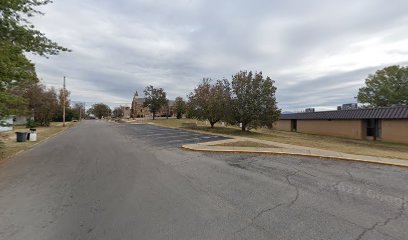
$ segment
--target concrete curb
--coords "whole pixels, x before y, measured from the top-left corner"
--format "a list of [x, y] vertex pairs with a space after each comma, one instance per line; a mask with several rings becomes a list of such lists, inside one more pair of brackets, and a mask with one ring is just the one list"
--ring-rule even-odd
[[[328, 155], [322, 155], [310, 153], [311, 154], [305, 153], [299, 153], [287, 151], [262, 150], [250, 150], [243, 147], [239, 149], [236, 148], [232, 149], [226, 149], [214, 148], [214, 145], [211, 149], [205, 148], [200, 148], [199, 144], [188, 144], [186, 145], [182, 145], [182, 148], [188, 150], [192, 151], [209, 152], [213, 152], [236, 153], [250, 153], [265, 154], [288, 155], [295, 156], [312, 157], [316, 157], [324, 159], [344, 160], [357, 162], [361, 162], [378, 164], [394, 166], [403, 167], [408, 167], [408, 160], [404, 164], [403, 160], [395, 159], [395, 163], [394, 161], [386, 162], [388, 161], [380, 161], [365, 159], [355, 158], [343, 157]], [[202, 145], [200, 146], [205, 146], [209, 147], [209, 145]]]

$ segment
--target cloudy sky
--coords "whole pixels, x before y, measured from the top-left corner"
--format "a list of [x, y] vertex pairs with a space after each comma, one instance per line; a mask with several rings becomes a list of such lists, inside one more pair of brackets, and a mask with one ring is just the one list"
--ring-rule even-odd
[[74, 51], [47, 59], [35, 56], [29, 56], [36, 63], [39, 76], [47, 86], [60, 87], [63, 75], [67, 75], [67, 87], [72, 93], [71, 100], [92, 103], [101, 101], [113, 106], [130, 101], [135, 91], [141, 93], [147, 84], [165, 88], [170, 98], [186, 96], [203, 77], [228, 78], [240, 70], [262, 71], [276, 81], [279, 107], [285, 110], [298, 110], [308, 107], [315, 107], [321, 110], [333, 108], [339, 104], [353, 102], [359, 87], [363, 86], [367, 75], [382, 67], [393, 64], [408, 65], [408, 0], [376, 0], [297, 0], [279, 1], [266, 0], [228, 1], [199, 0], [54, 0], [54, 3], [41, 8], [45, 15], [32, 18], [33, 23], [50, 38]]

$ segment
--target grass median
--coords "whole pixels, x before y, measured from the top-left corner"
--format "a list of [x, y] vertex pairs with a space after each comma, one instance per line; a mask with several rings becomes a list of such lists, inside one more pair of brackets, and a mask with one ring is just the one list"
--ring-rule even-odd
[[75, 123], [68, 122], [64, 128], [61, 123], [53, 123], [48, 127], [36, 127], [37, 131], [37, 142], [32, 142], [28, 141], [24, 142], [16, 142], [16, 136], [15, 132], [27, 132], [30, 130], [24, 126], [16, 126], [13, 131], [5, 132], [0, 133], [0, 163], [6, 159], [20, 151], [30, 149], [33, 145], [54, 135], [58, 133], [67, 128], [72, 127]]
[[376, 141], [357, 140], [351, 139], [327, 136], [281, 131], [264, 128], [243, 132], [237, 127], [231, 126], [223, 127], [219, 124], [216, 124], [215, 128], [210, 128], [209, 125], [204, 122], [191, 119], [160, 119], [152, 121], [159, 125], [171, 127], [181, 127], [183, 123], [197, 123], [197, 125], [194, 129], [211, 133], [215, 133], [236, 136], [246, 137], [270, 141], [314, 148], [338, 152], [361, 155], [381, 157], [403, 159], [408, 160], [408, 144], [401, 144]]

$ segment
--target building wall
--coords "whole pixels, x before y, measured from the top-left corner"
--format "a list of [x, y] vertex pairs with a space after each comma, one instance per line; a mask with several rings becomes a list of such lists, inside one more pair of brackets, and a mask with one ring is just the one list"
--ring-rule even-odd
[[131, 114], [131, 110], [130, 107], [124, 106], [120, 106], [122, 110], [123, 114], [123, 115], [122, 117], [126, 119], [129, 119]]
[[273, 124], [273, 128], [279, 130], [287, 131], [291, 131], [291, 120], [279, 120]]
[[[324, 120], [297, 120], [297, 132], [335, 136], [356, 139], [367, 139], [366, 134], [366, 127], [363, 120], [330, 120], [332, 121]], [[389, 142], [404, 143], [408, 144], [408, 119], [402, 120], [381, 120], [381, 135], [378, 140], [386, 141]], [[287, 131], [291, 131], [291, 120], [280, 120], [273, 124], [274, 129]]]
[[134, 118], [139, 117], [151, 117], [152, 115], [152, 113], [150, 112], [148, 107], [144, 107], [140, 104], [136, 106], [134, 114]]
[[408, 120], [382, 120], [382, 134], [381, 139], [384, 141], [402, 143], [407, 143], [408, 145]]
[[[134, 98], [131, 105], [132, 106], [130, 110], [129, 111], [129, 117], [134, 118], [150, 118], [154, 115], [150, 111], [149, 107], [144, 107], [143, 105], [143, 101], [140, 100], [142, 99]], [[163, 107], [158, 111], [156, 113], [156, 117], [166, 116], [169, 115], [169, 117], [174, 117], [176, 116], [174, 104], [170, 101], [169, 108], [165, 107]]]
[[326, 135], [356, 139], [363, 139], [363, 120], [330, 120], [332, 121], [326, 120], [297, 120], [297, 130], [298, 132], [315, 134]]

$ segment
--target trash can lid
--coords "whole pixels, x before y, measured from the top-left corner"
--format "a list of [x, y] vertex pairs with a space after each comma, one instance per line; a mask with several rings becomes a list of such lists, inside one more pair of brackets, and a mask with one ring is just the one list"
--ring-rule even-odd
[[36, 129], [34, 128], [30, 128], [30, 131], [36, 131]]

